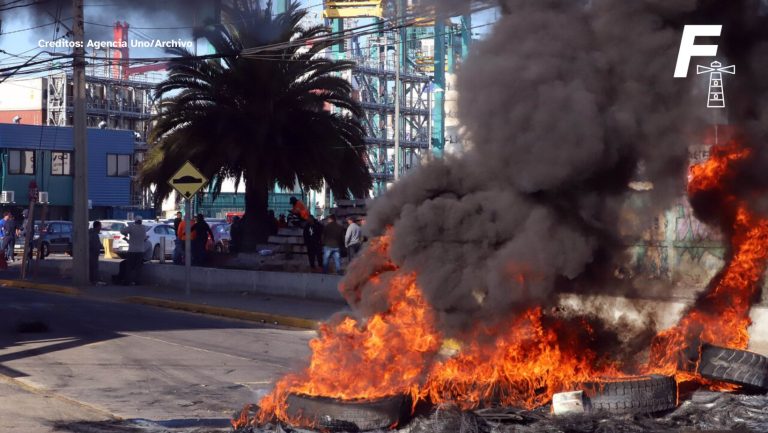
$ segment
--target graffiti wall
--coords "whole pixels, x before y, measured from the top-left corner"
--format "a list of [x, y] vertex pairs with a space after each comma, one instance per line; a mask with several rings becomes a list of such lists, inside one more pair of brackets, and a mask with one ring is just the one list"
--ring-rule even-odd
[[638, 193], [630, 201], [624, 212], [623, 218], [624, 236], [628, 254], [628, 261], [625, 265], [636, 286], [654, 282], [673, 286], [676, 290], [701, 290], [717, 272], [721, 269], [725, 252], [722, 235], [718, 229], [708, 226], [696, 218], [687, 200], [682, 198], [670, 208], [655, 214], [648, 214], [648, 206], [644, 203], [642, 194]]

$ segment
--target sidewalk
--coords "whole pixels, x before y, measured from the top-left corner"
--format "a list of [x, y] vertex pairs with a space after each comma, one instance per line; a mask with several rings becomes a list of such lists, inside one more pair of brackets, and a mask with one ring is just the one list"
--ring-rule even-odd
[[146, 285], [128, 286], [121, 286], [109, 284], [104, 286], [90, 286], [83, 288], [75, 288], [69, 276], [62, 277], [37, 273], [26, 280], [20, 280], [20, 261], [9, 265], [8, 270], [0, 271], [0, 286], [30, 289], [90, 298], [105, 301], [139, 303], [159, 307], [271, 324], [310, 329], [316, 328], [320, 322], [325, 321], [338, 312], [349, 311], [347, 306], [339, 302], [322, 301], [267, 295], [262, 295], [246, 292], [221, 292], [213, 293], [196, 290], [193, 282], [191, 294], [187, 296], [183, 290]]

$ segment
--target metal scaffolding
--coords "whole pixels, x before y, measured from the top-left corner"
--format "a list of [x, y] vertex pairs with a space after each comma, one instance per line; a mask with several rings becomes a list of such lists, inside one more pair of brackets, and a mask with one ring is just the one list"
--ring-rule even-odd
[[[353, 60], [356, 64], [352, 71], [351, 79], [365, 113], [363, 121], [367, 132], [368, 164], [374, 179], [374, 196], [383, 193], [390, 183], [421, 163], [428, 155], [441, 156], [445, 145], [445, 117], [444, 94], [446, 90], [446, 70], [453, 72], [454, 57], [466, 55], [471, 38], [471, 22], [469, 17], [463, 17], [460, 23], [453, 24], [450, 20], [435, 19], [434, 13], [427, 13], [412, 0], [368, 1], [339, 0], [325, 2], [324, 16], [335, 34], [341, 34], [349, 23], [349, 28], [356, 28], [358, 19], [373, 19], [377, 28], [373, 35], [345, 38], [331, 48], [331, 54], [335, 59]], [[410, 26], [400, 27], [406, 20]], [[395, 93], [399, 87], [399, 99]], [[396, 85], [397, 75], [400, 83]]]
[[[131, 194], [131, 206], [152, 207], [151, 194], [141, 189], [137, 183], [136, 172], [148, 149], [146, 140], [152, 111], [152, 95], [154, 83], [149, 81], [114, 79], [97, 73], [93, 75], [86, 75], [86, 127], [97, 128], [122, 129], [133, 131], [135, 143], [131, 175], [134, 182]], [[73, 89], [73, 77], [71, 73], [55, 73], [47, 76], [47, 125], [69, 126], [73, 124], [74, 107], [72, 95]]]

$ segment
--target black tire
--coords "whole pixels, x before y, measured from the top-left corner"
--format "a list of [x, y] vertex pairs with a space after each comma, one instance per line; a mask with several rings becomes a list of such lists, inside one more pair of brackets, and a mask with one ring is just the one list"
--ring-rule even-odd
[[702, 353], [698, 371], [703, 377], [745, 386], [749, 388], [764, 390], [768, 389], [768, 358], [752, 352], [725, 348], [711, 345], [703, 345]]
[[42, 258], [48, 257], [50, 254], [50, 248], [49, 244], [44, 242], [45, 243], [42, 243], [39, 252], [38, 250], [38, 255]]
[[299, 418], [311, 422], [322, 430], [354, 432], [380, 429], [384, 429], [399, 423], [408, 410], [406, 399], [403, 395], [394, 396], [371, 400], [343, 401], [335, 399], [322, 397], [313, 397], [297, 394], [289, 394], [287, 398], [287, 415], [294, 419]]
[[152, 260], [160, 260], [160, 245], [156, 245], [153, 250], [152, 256]]
[[592, 411], [614, 414], [631, 414], [659, 412], [674, 409], [677, 405], [677, 386], [673, 376], [652, 375], [623, 379], [612, 379], [600, 382], [589, 382], [582, 385]]

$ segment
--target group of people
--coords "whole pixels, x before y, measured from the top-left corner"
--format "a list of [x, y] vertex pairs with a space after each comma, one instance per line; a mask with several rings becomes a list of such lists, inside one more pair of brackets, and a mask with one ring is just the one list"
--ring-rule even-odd
[[357, 221], [351, 217], [347, 218], [347, 228], [342, 227], [337, 221], [333, 214], [326, 218], [327, 222], [323, 224], [308, 212], [303, 203], [294, 197], [291, 197], [292, 208], [289, 212], [293, 220], [303, 227], [303, 235], [310, 267], [314, 272], [321, 268], [323, 273], [328, 273], [331, 259], [333, 259], [336, 273], [342, 274], [341, 256], [345, 251], [349, 264], [358, 255], [363, 245], [364, 239], [361, 228]]
[[[329, 272], [330, 263], [333, 259], [335, 273], [343, 273], [341, 261], [342, 255], [346, 254], [349, 263], [359, 254], [365, 241], [361, 227], [362, 222], [350, 217], [346, 220], [347, 224], [346, 228], [338, 223], [335, 216], [328, 216], [325, 225], [309, 213], [305, 205], [295, 197], [291, 197], [290, 201], [292, 208], [289, 212], [287, 225], [302, 228], [310, 266], [315, 271]], [[129, 284], [138, 284], [144, 259], [147, 236], [141, 217], [137, 217], [133, 223], [121, 231], [127, 238], [129, 246], [124, 268], [120, 270], [122, 282]], [[206, 262], [208, 240], [215, 237], [203, 214], [199, 214], [191, 219], [190, 235], [192, 264], [198, 266]], [[89, 246], [90, 276], [92, 284], [105, 284], [98, 279], [98, 267], [101, 242], [99, 235], [101, 228], [101, 222], [95, 220], [89, 233]], [[185, 259], [186, 223], [181, 212], [177, 212], [173, 223], [176, 236], [173, 254], [173, 264], [183, 264]], [[12, 257], [13, 247], [18, 230], [11, 215], [7, 211], [0, 223], [0, 232], [4, 233], [2, 249], [11, 248], [7, 256]], [[235, 216], [230, 229], [230, 252], [235, 253], [240, 251], [244, 220]], [[278, 226], [273, 228], [277, 232]]]
[[[119, 274], [113, 277], [114, 282], [124, 284], [134, 285], [140, 283], [141, 271], [143, 265], [146, 246], [148, 236], [142, 223], [142, 219], [139, 215], [134, 221], [134, 224], [130, 224], [120, 232], [126, 237], [129, 246], [125, 262], [121, 262]], [[104, 285], [105, 283], [99, 279], [99, 259], [102, 242], [99, 235], [103, 224], [98, 220], [93, 222], [92, 226], [88, 234], [88, 244], [89, 276], [91, 284]]]
[[[192, 265], [198, 266], [207, 262], [207, 250], [206, 246], [209, 239], [213, 239], [214, 235], [203, 214], [199, 214], [192, 218], [190, 230], [191, 252]], [[186, 223], [181, 212], [177, 212], [174, 221], [174, 230], [176, 234], [173, 256], [173, 260], [174, 264], [183, 264], [185, 260], [185, 255], [184, 246], [186, 239]]]

